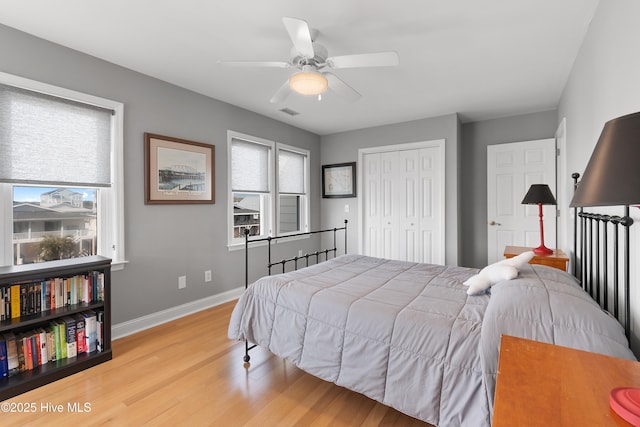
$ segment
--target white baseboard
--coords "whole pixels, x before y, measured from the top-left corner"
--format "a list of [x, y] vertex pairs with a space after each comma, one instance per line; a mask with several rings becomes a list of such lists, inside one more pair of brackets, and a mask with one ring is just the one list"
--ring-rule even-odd
[[118, 324], [112, 325], [112, 340], [124, 337], [144, 330], [206, 309], [239, 298], [244, 291], [244, 287], [241, 287], [195, 301], [144, 316], [124, 322]]

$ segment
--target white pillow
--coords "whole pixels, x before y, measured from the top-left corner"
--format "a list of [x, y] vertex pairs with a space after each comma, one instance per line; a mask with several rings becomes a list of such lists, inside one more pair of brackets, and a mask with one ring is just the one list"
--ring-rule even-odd
[[508, 258], [500, 261], [500, 263], [513, 266], [519, 271], [532, 259], [535, 255], [533, 251], [528, 251], [520, 254], [511, 258]]
[[518, 269], [501, 261], [485, 267], [477, 274], [469, 278], [469, 279], [463, 283], [468, 286], [467, 295], [478, 295], [493, 285], [503, 280], [508, 280], [516, 278], [518, 274]]
[[482, 293], [487, 289], [502, 280], [510, 280], [516, 278], [519, 272], [535, 255], [533, 251], [527, 251], [511, 258], [504, 259], [493, 264], [488, 265], [477, 274], [471, 277], [462, 284], [470, 287], [467, 291], [467, 295], [477, 295]]

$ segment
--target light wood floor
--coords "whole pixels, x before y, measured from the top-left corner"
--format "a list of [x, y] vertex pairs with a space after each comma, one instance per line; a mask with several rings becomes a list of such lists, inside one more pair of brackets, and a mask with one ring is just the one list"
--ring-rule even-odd
[[[235, 302], [230, 302], [112, 342], [113, 360], [3, 402], [13, 404], [14, 408], [36, 409], [31, 413], [7, 413], [4, 409], [0, 415], [1, 426], [102, 425], [133, 426], [149, 425], [232, 426], [254, 425], [263, 427], [295, 425], [302, 426], [429, 426], [365, 397], [309, 375], [261, 348], [252, 349], [250, 367], [246, 368], [242, 362], [243, 344], [227, 339], [228, 319]], [[69, 411], [74, 404], [86, 412]], [[62, 412], [52, 412], [58, 405], [62, 405]]]

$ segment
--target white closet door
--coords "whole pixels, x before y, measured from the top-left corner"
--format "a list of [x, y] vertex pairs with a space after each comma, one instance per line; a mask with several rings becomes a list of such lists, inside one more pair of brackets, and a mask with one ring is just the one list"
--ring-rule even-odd
[[391, 259], [401, 259], [399, 256], [399, 211], [400, 193], [396, 175], [398, 167], [398, 156], [396, 152], [380, 153], [380, 159], [381, 191], [379, 196], [381, 215], [381, 232], [380, 249], [381, 257]]
[[416, 262], [419, 257], [420, 248], [419, 242], [420, 238], [419, 221], [420, 216], [419, 212], [420, 208], [420, 183], [418, 174], [419, 166], [419, 160], [416, 156], [416, 149], [395, 153], [398, 157], [397, 182], [399, 189], [399, 201], [398, 205], [399, 215], [398, 219], [401, 237], [399, 251], [400, 259]]
[[380, 153], [365, 154], [363, 158], [362, 177], [364, 194], [363, 201], [363, 210], [365, 214], [363, 216], [363, 254], [376, 257], [382, 257], [380, 238], [382, 226], [382, 216], [380, 206], [381, 183], [380, 164]]
[[399, 169], [397, 174], [400, 186], [399, 191], [400, 201], [399, 205], [400, 247], [400, 259], [414, 262], [431, 263], [443, 263], [443, 255], [436, 245], [441, 240], [441, 233], [439, 227], [439, 210], [440, 186], [437, 182], [440, 176], [439, 147], [402, 151], [398, 153], [399, 157]]
[[362, 208], [363, 231], [362, 248], [365, 255], [416, 262], [443, 264], [444, 254], [442, 242], [444, 225], [443, 210], [442, 146], [431, 147], [367, 153], [362, 156], [363, 203]]
[[398, 255], [397, 242], [398, 227], [397, 214], [397, 186], [394, 180], [394, 172], [396, 168], [397, 156], [393, 153], [373, 153], [364, 156], [364, 174], [365, 210], [366, 214], [364, 218], [364, 253], [370, 256], [392, 259], [397, 259]]

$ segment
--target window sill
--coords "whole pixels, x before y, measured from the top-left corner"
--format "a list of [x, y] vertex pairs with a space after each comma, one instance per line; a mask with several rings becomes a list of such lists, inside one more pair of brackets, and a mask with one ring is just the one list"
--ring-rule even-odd
[[124, 270], [125, 266], [130, 262], [126, 260], [122, 261], [114, 261], [112, 260], [111, 270], [112, 272], [116, 271], [120, 271]]
[[[309, 239], [310, 235], [306, 234], [308, 235], [286, 237], [286, 235], [278, 236], [277, 240], [273, 240], [272, 244], [282, 244], [286, 243], [305, 239]], [[243, 241], [241, 242], [228, 244], [227, 247], [229, 252], [241, 250], [244, 250], [245, 246], [245, 242]], [[262, 241], [254, 243], [250, 242], [250, 248], [257, 247], [265, 246], [268, 244], [267, 241]]]

